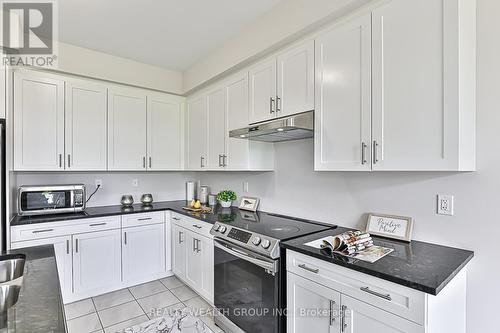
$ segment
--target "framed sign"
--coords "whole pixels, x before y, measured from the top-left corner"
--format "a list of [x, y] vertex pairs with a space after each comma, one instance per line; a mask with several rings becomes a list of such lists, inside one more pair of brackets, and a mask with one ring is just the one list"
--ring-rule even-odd
[[367, 220], [366, 231], [367, 232], [373, 235], [405, 241], [410, 243], [411, 237], [413, 225], [413, 219], [410, 217], [396, 216], [380, 214], [370, 213]]
[[257, 209], [259, 204], [259, 200], [258, 198], [248, 197], [242, 197], [241, 200], [239, 207], [239, 209], [244, 210], [255, 212]]

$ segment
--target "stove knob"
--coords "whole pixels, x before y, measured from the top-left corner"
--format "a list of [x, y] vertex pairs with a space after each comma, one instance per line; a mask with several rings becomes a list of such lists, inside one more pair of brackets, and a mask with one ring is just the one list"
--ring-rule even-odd
[[256, 236], [256, 238], [255, 236], [252, 240], [252, 243], [256, 246], [258, 246], [260, 244], [261, 240], [261, 238]]
[[214, 231], [218, 231], [220, 227], [220, 225], [216, 224], [214, 226]]
[[225, 232], [227, 229], [225, 226], [221, 225], [218, 230], [220, 233], [225, 233]]
[[265, 239], [263, 240], [262, 241], [261, 246], [265, 249], [269, 248], [270, 244], [271, 244], [269, 240]]

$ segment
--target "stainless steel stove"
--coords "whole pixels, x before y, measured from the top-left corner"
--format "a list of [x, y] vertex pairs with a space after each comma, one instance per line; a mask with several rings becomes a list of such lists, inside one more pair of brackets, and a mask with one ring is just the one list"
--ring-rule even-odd
[[282, 311], [285, 305], [284, 291], [285, 273], [284, 265], [285, 261], [280, 250], [280, 242], [297, 237], [326, 230], [335, 227], [279, 215], [263, 213], [251, 213], [238, 211], [234, 217], [225, 222], [216, 222], [210, 232], [214, 237], [214, 301], [217, 312], [214, 322], [226, 332], [252, 332], [269, 333], [284, 332], [284, 323]]

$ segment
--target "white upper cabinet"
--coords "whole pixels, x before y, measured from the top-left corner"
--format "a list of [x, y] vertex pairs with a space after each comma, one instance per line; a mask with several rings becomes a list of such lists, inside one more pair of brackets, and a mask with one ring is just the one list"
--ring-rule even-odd
[[36, 73], [16, 72], [14, 78], [14, 170], [39, 171], [56, 171], [64, 169], [64, 81], [57, 76], [44, 74], [40, 75]]
[[370, 143], [371, 139], [371, 18], [369, 14], [338, 26], [319, 35], [316, 40], [316, 98], [315, 121], [315, 170], [356, 171], [369, 171], [371, 167]]
[[66, 81], [65, 134], [65, 164], [66, 170], [95, 170], [104, 171], [107, 167], [107, 87], [90, 81], [76, 80]]
[[449, 170], [466, 171], [475, 170], [475, 1], [465, 0], [427, 0], [423, 1], [400, 0], [389, 2], [374, 10], [372, 15], [373, 81], [373, 170]]
[[108, 166], [109, 170], [125, 170], [129, 171], [142, 170], [146, 170], [146, 94], [142, 90], [130, 88], [115, 87], [108, 89]]
[[207, 99], [206, 95], [202, 95], [187, 101], [187, 110], [188, 152], [187, 151], [188, 159], [188, 169], [193, 170], [202, 170], [207, 168], [207, 151], [208, 131], [207, 123], [208, 119], [207, 110]]
[[226, 129], [225, 112], [225, 102], [224, 89], [221, 87], [207, 93], [207, 104], [208, 108], [207, 112], [208, 116], [208, 158], [207, 163], [208, 169], [215, 170], [224, 168], [225, 148]]
[[249, 70], [249, 80], [250, 84], [249, 97], [250, 108], [249, 115], [249, 121], [251, 124], [267, 120], [276, 117], [276, 59], [272, 58], [264, 61], [256, 65]]
[[147, 97], [147, 165], [148, 170], [156, 171], [165, 170], [179, 170], [183, 168], [184, 156], [184, 99], [179, 97], [163, 94], [149, 94]]
[[310, 40], [305, 43], [293, 47], [279, 54], [277, 58], [277, 86], [276, 109], [276, 116], [280, 117], [307, 111], [314, 110], [314, 40]]

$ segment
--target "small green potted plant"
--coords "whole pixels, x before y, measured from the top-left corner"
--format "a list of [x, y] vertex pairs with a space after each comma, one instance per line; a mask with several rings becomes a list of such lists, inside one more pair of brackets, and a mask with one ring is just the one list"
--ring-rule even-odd
[[231, 207], [233, 200], [234, 202], [237, 198], [236, 193], [230, 190], [224, 190], [220, 192], [219, 192], [217, 196], [217, 199], [223, 208], [226, 208]]

